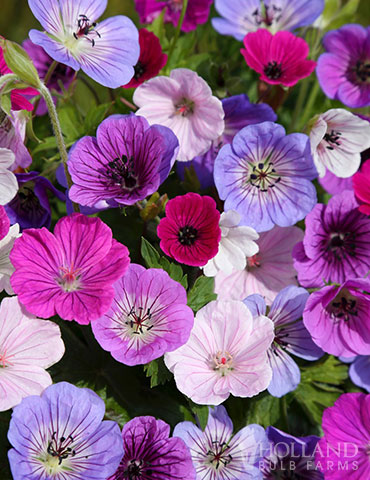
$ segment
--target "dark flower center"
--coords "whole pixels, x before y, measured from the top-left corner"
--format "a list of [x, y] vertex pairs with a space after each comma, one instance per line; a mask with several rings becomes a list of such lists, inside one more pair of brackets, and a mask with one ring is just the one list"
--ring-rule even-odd
[[134, 158], [132, 157], [128, 158], [124, 153], [120, 158], [116, 158], [108, 163], [107, 168], [105, 172], [106, 176], [113, 182], [113, 184], [125, 189], [134, 189], [137, 185], [137, 178], [135, 174], [134, 165]]
[[73, 35], [76, 40], [83, 37], [90, 41], [92, 46], [95, 46], [95, 39], [88, 36], [92, 34], [96, 37], [102, 38], [100, 34], [95, 28], [97, 24], [94, 22], [90, 23], [89, 19], [85, 14], [80, 14], [77, 23], [78, 30], [75, 32], [73, 32]]
[[179, 230], [178, 235], [179, 242], [183, 245], [190, 246], [194, 244], [198, 236], [198, 230], [191, 226], [184, 226]]
[[139, 335], [144, 333], [144, 327], [148, 331], [152, 329], [154, 325], [151, 323], [152, 315], [149, 307], [145, 313], [143, 313], [143, 307], [138, 307], [139, 314], [135, 312], [135, 306], [133, 306], [127, 316], [127, 320], [125, 324], [130, 326], [133, 331], [131, 333]]
[[176, 104], [175, 105], [175, 113], [176, 115], [180, 115], [184, 117], [188, 116], [194, 113], [194, 102], [189, 99], [183, 98]]
[[355, 68], [355, 70], [356, 76], [359, 81], [364, 83], [370, 81], [370, 62], [366, 63], [367, 62], [357, 61]]
[[350, 295], [348, 291], [344, 291], [332, 301], [329, 308], [332, 317], [339, 320], [349, 321], [352, 316], [358, 316], [358, 311], [356, 310], [356, 306], [357, 302], [355, 298]]
[[139, 61], [138, 61], [134, 68], [135, 73], [134, 74], [134, 78], [137, 80], [145, 73], [146, 69], [144, 65]]
[[264, 68], [264, 72], [267, 77], [271, 79], [276, 80], [280, 78], [282, 74], [282, 65], [280, 62], [279, 64], [275, 61], [271, 61], [273, 62], [268, 62], [268, 63]]
[[335, 233], [331, 234], [331, 237], [328, 244], [328, 250], [334, 254], [334, 257], [338, 260], [342, 259], [348, 255], [354, 257], [356, 253], [356, 249], [355, 238], [356, 234], [353, 232], [346, 232], [344, 233]]
[[61, 465], [62, 461], [70, 457], [74, 457], [76, 454], [76, 452], [72, 445], [73, 443], [73, 438], [70, 434], [67, 438], [63, 437], [57, 438], [57, 432], [53, 432], [51, 441], [48, 443], [47, 453], [53, 457], [58, 457], [58, 464]]
[[232, 460], [232, 456], [226, 453], [230, 448], [226, 442], [213, 441], [211, 449], [207, 453], [208, 458], [212, 466], [217, 470], [221, 467], [227, 466]]
[[19, 215], [24, 216], [31, 217], [35, 219], [40, 218], [44, 215], [46, 211], [41, 205], [39, 199], [35, 194], [32, 188], [30, 188], [31, 183], [22, 186], [13, 200], [9, 203], [9, 207], [16, 211]]
[[267, 26], [271, 26], [274, 22], [278, 22], [282, 15], [282, 8], [274, 5], [275, 4], [266, 5], [266, 3], [263, 3], [261, 8], [257, 8], [252, 14], [255, 24], [259, 26], [263, 24]]
[[342, 135], [341, 132], [331, 130], [331, 132], [325, 134], [323, 140], [324, 140], [329, 144], [326, 148], [330, 150], [334, 150], [334, 145], [339, 146], [342, 144], [337, 140], [339, 140], [341, 135]]
[[276, 184], [280, 182], [281, 178], [273, 167], [273, 162], [261, 162], [252, 167], [252, 171], [249, 176], [247, 181], [262, 192], [267, 192], [269, 188], [273, 188]]

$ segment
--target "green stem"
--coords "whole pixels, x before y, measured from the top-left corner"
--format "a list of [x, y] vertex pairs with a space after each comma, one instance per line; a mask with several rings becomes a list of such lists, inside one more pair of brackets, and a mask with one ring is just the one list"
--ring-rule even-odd
[[303, 128], [306, 124], [309, 119], [313, 116], [312, 113], [312, 108], [316, 100], [318, 94], [320, 90], [320, 86], [317, 80], [314, 83], [307, 101], [305, 107], [304, 112], [302, 116], [300, 124], [300, 128]]
[[301, 84], [297, 100], [290, 125], [289, 126], [288, 132], [290, 133], [293, 131], [298, 131], [297, 126], [297, 121], [299, 118], [302, 112], [303, 106], [306, 99], [307, 92], [310, 81], [309, 79], [304, 79]]
[[174, 51], [176, 44], [180, 34], [181, 29], [186, 12], [188, 4], [188, 0], [183, 0], [182, 8], [179, 20], [176, 29], [175, 33], [170, 49], [168, 56], [167, 65], [170, 65], [170, 60]]
[[6, 74], [0, 77], [0, 89], [8, 83], [13, 80], [18, 80], [20, 81], [19, 77], [15, 74]]
[[[50, 80], [51, 77], [55, 70], [58, 63], [57, 61], [53, 61], [48, 70], [43, 81], [46, 86]], [[34, 118], [36, 115], [36, 114], [41, 97], [39, 97], [36, 101], [34, 105], [33, 116]]]

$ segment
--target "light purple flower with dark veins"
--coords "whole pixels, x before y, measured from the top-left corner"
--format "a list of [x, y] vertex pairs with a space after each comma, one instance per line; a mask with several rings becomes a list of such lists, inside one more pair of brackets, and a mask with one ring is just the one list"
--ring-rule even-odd
[[131, 420], [124, 425], [122, 432], [124, 455], [120, 464], [114, 475], [107, 480], [196, 480], [194, 466], [193, 466], [189, 449], [181, 438], [169, 438], [170, 432], [170, 426], [162, 420], [157, 420], [153, 417], [149, 416], [140, 416]]
[[97, 24], [96, 20], [102, 15], [107, 5], [107, 0], [28, 0], [29, 7], [34, 15], [41, 24], [45, 31], [31, 30], [29, 35], [32, 42], [44, 48], [48, 55], [58, 62], [68, 66], [77, 71], [81, 68], [87, 75], [97, 82], [107, 87], [116, 88], [129, 82], [135, 73], [134, 69], [139, 57], [138, 30], [130, 19], [121, 15], [109, 18]]
[[358, 386], [366, 390], [370, 393], [370, 355], [360, 355], [355, 358], [349, 369], [349, 376], [353, 383]]
[[222, 146], [231, 142], [237, 132], [247, 125], [255, 124], [267, 121], [275, 122], [277, 118], [276, 114], [269, 105], [263, 103], [259, 104], [250, 103], [248, 96], [244, 94], [234, 96], [222, 99], [222, 106], [225, 113], [224, 121], [225, 123], [225, 128], [222, 134], [217, 140], [213, 141], [211, 147], [205, 154], [196, 157], [190, 162], [177, 162], [176, 169], [181, 179], [184, 179], [184, 174], [185, 168], [190, 168], [193, 166], [199, 180], [203, 189], [207, 188], [214, 185], [213, 175], [214, 163], [218, 153]]
[[182, 438], [190, 449], [194, 466], [196, 470], [196, 480], [258, 480], [263, 478], [258, 465], [267, 453], [269, 444], [264, 430], [261, 426], [254, 424], [249, 425], [243, 428], [233, 436], [233, 424], [224, 406], [209, 408], [208, 422], [204, 431], [189, 421], [179, 423], [174, 429], [173, 436]]
[[77, 387], [66, 382], [60, 382], [45, 389], [41, 396], [32, 395], [25, 398], [14, 408], [8, 432], [8, 438], [13, 448], [8, 453], [13, 480], [38, 480], [42, 479], [65, 480], [85, 480], [89, 479], [105, 480], [116, 471], [123, 454], [123, 448], [119, 427], [114, 421], [103, 421], [105, 406], [103, 400], [90, 389]]
[[[269, 393], [276, 397], [281, 397], [291, 391], [295, 390], [299, 384], [301, 376], [299, 367], [289, 354], [292, 354], [303, 359], [312, 361], [316, 360], [322, 356], [323, 352], [312, 340], [310, 334], [304, 325], [302, 319], [302, 314], [309, 294], [305, 289], [295, 286], [288, 286], [279, 292], [272, 304], [266, 316], [274, 322], [275, 334], [274, 340], [268, 351], [268, 357], [273, 373], [272, 380], [268, 387]], [[266, 314], [267, 307], [265, 301], [261, 295], [255, 294], [246, 298], [244, 302], [255, 317]]]
[[286, 135], [283, 126], [270, 122], [265, 122], [245, 127], [236, 134], [231, 144], [222, 147], [215, 161], [214, 176], [215, 182], [220, 198], [225, 201], [225, 210], [235, 210], [242, 216], [241, 225], [251, 226], [258, 232], [271, 230], [275, 225], [285, 227], [293, 225], [298, 221], [302, 219], [310, 212], [317, 202], [316, 190], [311, 182], [317, 175], [310, 151], [309, 139], [306, 135], [298, 133]]
[[194, 316], [192, 311], [187, 305], [186, 291], [182, 285], [171, 279], [167, 273], [160, 269], [145, 269], [142, 265], [131, 264], [125, 275], [113, 285], [115, 294], [110, 310], [100, 318], [92, 322], [92, 328], [96, 339], [105, 350], [110, 351], [112, 355], [117, 361], [129, 365], [145, 364], [161, 356], [166, 352], [175, 350], [187, 342], [194, 322]]
[[68, 168], [72, 178], [73, 184], [68, 194], [71, 200], [85, 206], [93, 207], [105, 200], [112, 206], [131, 205], [155, 192], [167, 177], [176, 158], [179, 146], [177, 138], [169, 128], [158, 125], [150, 126], [146, 118], [132, 115], [113, 115], [104, 120], [98, 128], [96, 138], [87, 136], [76, 142], [69, 153]]
[[298, 280], [303, 287], [318, 287], [323, 286], [325, 282], [342, 283], [347, 279], [365, 276], [370, 271], [370, 218], [358, 211], [358, 204], [352, 191], [345, 191], [330, 199], [327, 205], [317, 204], [312, 212], [308, 214], [305, 220], [306, 227], [304, 239], [293, 248], [294, 267], [298, 273]]
[[9, 169], [13, 171], [18, 167], [26, 168], [33, 162], [30, 154], [24, 143], [26, 131], [26, 126], [27, 118], [22, 111], [11, 111], [11, 117], [6, 115], [3, 111], [0, 111], [0, 148], [6, 148], [12, 151], [15, 156], [15, 160], [13, 164]]

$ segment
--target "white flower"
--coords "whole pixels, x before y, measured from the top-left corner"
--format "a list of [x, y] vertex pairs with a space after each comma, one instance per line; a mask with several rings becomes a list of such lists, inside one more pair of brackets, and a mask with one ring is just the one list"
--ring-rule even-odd
[[18, 183], [15, 174], [11, 172], [8, 168], [12, 166], [15, 160], [15, 156], [13, 152], [5, 148], [0, 148], [0, 205], [4, 205], [10, 202], [15, 196], [18, 190]]
[[11, 250], [13, 246], [15, 239], [20, 236], [19, 231], [19, 224], [15, 224], [11, 226], [6, 236], [0, 240], [0, 293], [5, 289], [6, 293], [10, 295], [15, 294], [10, 284], [10, 277], [14, 271], [14, 268], [10, 261], [9, 256]]
[[238, 226], [241, 219], [240, 214], [233, 210], [230, 210], [221, 214], [220, 222], [220, 226], [222, 234], [218, 252], [215, 257], [208, 261], [204, 268], [204, 274], [210, 277], [215, 276], [220, 270], [228, 275], [236, 271], [246, 269], [247, 261], [247, 257], [252, 257], [259, 251], [259, 247], [255, 241], [260, 237], [253, 228], [245, 226]]
[[338, 177], [345, 178], [349, 177], [356, 173], [360, 166], [361, 158], [360, 153], [370, 147], [370, 123], [364, 120], [344, 109], [331, 109], [323, 114], [319, 115], [314, 124], [310, 134], [311, 149], [315, 165], [318, 171], [320, 177], [324, 177], [327, 169]]

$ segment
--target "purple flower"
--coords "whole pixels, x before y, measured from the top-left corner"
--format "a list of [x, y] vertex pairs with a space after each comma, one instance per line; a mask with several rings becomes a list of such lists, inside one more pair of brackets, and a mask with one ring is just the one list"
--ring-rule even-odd
[[247, 95], [243, 94], [223, 99], [222, 104], [225, 115], [224, 120], [225, 124], [225, 128], [222, 134], [217, 140], [213, 141], [209, 150], [203, 155], [195, 157], [191, 162], [177, 162], [177, 172], [183, 181], [185, 168], [190, 168], [193, 166], [199, 180], [203, 189], [213, 186], [214, 183], [213, 176], [214, 163], [219, 151], [223, 145], [231, 143], [236, 133], [244, 127], [248, 125], [269, 121], [275, 122], [277, 118], [276, 114], [269, 105], [263, 103], [259, 104], [254, 104], [250, 102]]
[[224, 406], [209, 408], [208, 422], [204, 431], [189, 421], [181, 422], [174, 428], [173, 436], [182, 438], [190, 449], [198, 480], [234, 480], [261, 479], [262, 475], [256, 464], [260, 462], [268, 449], [268, 441], [264, 430], [261, 426], [254, 424], [245, 427], [233, 436], [233, 424]]
[[216, 186], [221, 199], [225, 200], [225, 210], [235, 209], [242, 217], [241, 224], [251, 226], [259, 232], [270, 230], [276, 225], [285, 227], [293, 225], [298, 221], [302, 219], [310, 212], [317, 202], [316, 191], [310, 180], [314, 179], [317, 175], [310, 152], [309, 138], [305, 135], [298, 133], [286, 135], [283, 127], [271, 122], [265, 122], [255, 125], [250, 125], [244, 128], [236, 134], [231, 144], [223, 146], [215, 161], [214, 177]]
[[327, 286], [311, 294], [307, 302], [303, 315], [304, 324], [310, 333], [314, 342], [321, 347], [324, 351], [337, 356], [350, 357], [354, 355], [370, 355], [370, 319], [369, 315], [370, 307], [370, 279], [354, 279], [345, 281], [342, 285]]
[[358, 204], [355, 199], [353, 191], [345, 191], [330, 199], [327, 205], [317, 204], [312, 212], [308, 214], [305, 220], [306, 227], [304, 239], [293, 248], [294, 267], [298, 272], [298, 279], [303, 287], [317, 287], [322, 286], [327, 282], [343, 283], [346, 279], [362, 277], [367, 274], [370, 268], [370, 219], [358, 211]]
[[124, 425], [122, 432], [124, 455], [118, 468], [114, 475], [109, 478], [109, 480], [126, 480], [130, 479], [137, 480], [195, 480], [195, 471], [192, 462], [189, 450], [182, 439], [178, 438], [169, 438], [170, 430], [169, 425], [162, 421], [150, 416], [141, 416], [133, 419]]
[[134, 69], [139, 57], [138, 31], [131, 20], [124, 16], [117, 16], [106, 19], [100, 23], [96, 23], [97, 18], [101, 16], [107, 5], [107, 0], [27, 0], [32, 12], [45, 30], [45, 32], [30, 30], [29, 35], [33, 43], [44, 48], [48, 55], [58, 62], [68, 66], [77, 71], [81, 68], [87, 75], [97, 82], [107, 87], [116, 88], [129, 82], [135, 73]]
[[349, 371], [349, 376], [353, 383], [358, 386], [370, 392], [370, 355], [361, 355], [357, 356], [350, 366]]
[[34, 395], [24, 398], [20, 404], [14, 408], [8, 434], [8, 438], [13, 447], [8, 453], [12, 474], [14, 480], [36, 480], [43, 479], [64, 480], [68, 479], [81, 480], [91, 479], [104, 480], [115, 472], [123, 455], [122, 441], [118, 425], [111, 421], [103, 421], [105, 410], [104, 402], [90, 389], [77, 387], [65, 382], [61, 382], [46, 388], [40, 397]]
[[13, 200], [4, 207], [12, 224], [18, 223], [22, 229], [33, 228], [49, 227], [51, 222], [51, 211], [47, 191], [53, 194], [60, 200], [65, 202], [65, 195], [54, 187], [49, 180], [39, 175], [38, 171], [26, 173], [16, 174], [19, 188], [18, 192]]
[[324, 476], [315, 465], [314, 458], [319, 437], [313, 435], [305, 437], [295, 437], [271, 426], [266, 429], [267, 436], [270, 442], [270, 455], [261, 465], [263, 473], [263, 478], [267, 480], [282, 479], [295, 479], [323, 480]]
[[331, 195], [335, 195], [340, 193], [346, 190], [353, 190], [352, 181], [353, 176], [346, 178], [342, 178], [338, 177], [333, 173], [327, 170], [325, 176], [321, 178], [319, 176], [318, 181], [323, 188]]
[[367, 28], [357, 24], [349, 24], [343, 26], [337, 30], [330, 31], [323, 37], [323, 46], [328, 51], [319, 57], [316, 71], [319, 83], [324, 92], [329, 98], [338, 100], [347, 106], [353, 108], [365, 107], [370, 105], [370, 27]]
[[216, 9], [222, 18], [216, 18], [212, 19], [212, 25], [220, 34], [233, 36], [238, 40], [242, 40], [247, 33], [255, 31], [260, 28], [268, 28], [274, 33], [280, 30], [287, 30], [292, 31], [300, 27], [312, 24], [317, 17], [321, 14], [324, 8], [324, 0], [264, 0], [263, 2], [260, 0], [215, 0], [215, 5]]
[[193, 311], [186, 305], [187, 301], [186, 290], [177, 282], [171, 279], [167, 273], [160, 269], [146, 269], [140, 265], [130, 264], [126, 274], [113, 285], [115, 295], [110, 309], [100, 318], [92, 322], [93, 332], [97, 340], [104, 349], [111, 352], [112, 356], [118, 361], [128, 365], [134, 365], [147, 363], [161, 356], [166, 352], [175, 350], [185, 344], [189, 337], [194, 321]]
[[32, 162], [31, 156], [24, 144], [26, 129], [26, 124], [27, 120], [22, 111], [16, 112], [12, 111], [12, 116], [7, 116], [4, 112], [0, 111], [0, 148], [6, 148], [12, 151], [15, 156], [15, 160], [13, 164], [9, 169], [13, 171], [18, 167], [27, 168]]
[[[322, 350], [312, 341], [310, 334], [303, 324], [301, 317], [307, 300], [309, 296], [308, 292], [304, 289], [296, 286], [288, 286], [279, 292], [272, 304], [267, 315], [274, 323], [275, 333], [274, 341], [268, 351], [269, 362], [271, 366], [273, 374], [271, 382], [268, 387], [269, 393], [276, 397], [281, 397], [291, 391], [295, 390], [299, 384], [301, 376], [299, 367], [294, 360], [290, 357], [289, 353], [301, 358], [312, 361], [320, 358], [323, 354]], [[267, 307], [265, 301], [261, 295], [254, 294], [246, 298], [244, 302], [255, 317], [266, 314]]]
[[70, 199], [85, 206], [94, 207], [100, 202], [105, 201], [112, 206], [131, 205], [155, 192], [167, 177], [175, 160], [179, 145], [176, 137], [169, 128], [157, 125], [150, 126], [144, 117], [132, 115], [112, 115], [101, 123], [97, 130], [97, 137], [84, 137], [75, 144], [69, 153], [68, 167], [74, 184], [71, 188], [69, 194]]
[[[41, 46], [34, 44], [31, 40], [27, 39], [23, 43], [22, 45], [32, 60], [36, 68], [41, 79], [44, 79], [53, 61], [53, 57], [52, 59]], [[47, 83], [47, 87], [61, 94], [64, 92], [62, 92], [61, 83], [65, 89], [67, 89], [75, 76], [75, 73], [73, 69], [61, 63], [58, 63], [49, 80]], [[47, 109], [45, 101], [41, 97], [36, 113], [38, 115], [43, 115], [47, 113]]]

